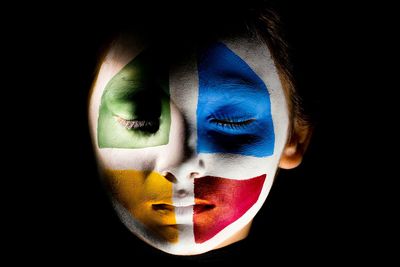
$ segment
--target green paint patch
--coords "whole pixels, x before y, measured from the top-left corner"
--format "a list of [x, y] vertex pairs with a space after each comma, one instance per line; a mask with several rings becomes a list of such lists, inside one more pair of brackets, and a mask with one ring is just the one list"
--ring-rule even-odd
[[130, 62], [108, 82], [103, 93], [99, 110], [98, 127], [97, 131], [99, 148], [140, 148], [164, 145], [168, 143], [171, 120], [168, 81], [168, 67], [154, 55], [145, 50], [136, 57]]

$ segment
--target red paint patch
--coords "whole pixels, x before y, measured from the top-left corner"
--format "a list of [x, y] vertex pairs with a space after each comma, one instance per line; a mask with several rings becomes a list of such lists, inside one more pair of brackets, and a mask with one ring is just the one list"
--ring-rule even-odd
[[258, 199], [266, 177], [266, 174], [245, 180], [237, 180], [225, 178], [208, 176], [201, 178], [195, 179], [194, 183], [195, 203], [197, 204], [194, 209], [194, 235], [196, 243], [202, 243], [210, 239], [227, 226], [242, 216], [247, 210], [251, 208]]

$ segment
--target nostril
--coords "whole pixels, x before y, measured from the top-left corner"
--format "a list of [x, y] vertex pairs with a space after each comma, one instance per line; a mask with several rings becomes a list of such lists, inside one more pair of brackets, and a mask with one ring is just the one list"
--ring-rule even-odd
[[166, 172], [162, 174], [166, 179], [172, 183], [177, 183], [177, 179], [173, 174], [169, 172]]
[[191, 179], [199, 177], [199, 173], [197, 172], [191, 172], [190, 174], [190, 178], [193, 178]]

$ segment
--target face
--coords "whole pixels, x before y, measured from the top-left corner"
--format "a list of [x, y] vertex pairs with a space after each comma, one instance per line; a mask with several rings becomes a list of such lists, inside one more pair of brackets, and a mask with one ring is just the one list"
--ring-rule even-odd
[[279, 77], [267, 46], [259, 41], [244, 37], [232, 39], [221, 39], [207, 45], [199, 46], [178, 59], [164, 56], [168, 51], [160, 51], [137, 39], [120, 38], [108, 52], [102, 64], [90, 98], [89, 120], [97, 158], [105, 184], [116, 212], [129, 230], [149, 244], [165, 252], [180, 255], [200, 254], [239, 240], [265, 201], [272, 185], [282, 152], [286, 142], [289, 124], [287, 104]]

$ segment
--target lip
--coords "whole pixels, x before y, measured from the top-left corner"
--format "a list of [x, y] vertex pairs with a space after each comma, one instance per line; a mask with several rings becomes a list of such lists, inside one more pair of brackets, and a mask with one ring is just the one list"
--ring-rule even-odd
[[209, 211], [215, 208], [216, 206], [215, 204], [207, 200], [202, 199], [198, 198], [196, 198], [195, 201], [196, 205], [195, 203], [193, 210], [194, 208], [194, 213], [197, 214], [204, 212]]
[[215, 208], [215, 204], [203, 199], [199, 199], [195, 198], [195, 203], [191, 202], [186, 202], [166, 203], [164, 202], [151, 204], [154, 211], [173, 211], [176, 209], [189, 208], [193, 208], [194, 212], [195, 213], [199, 213], [207, 211], [212, 209]]

